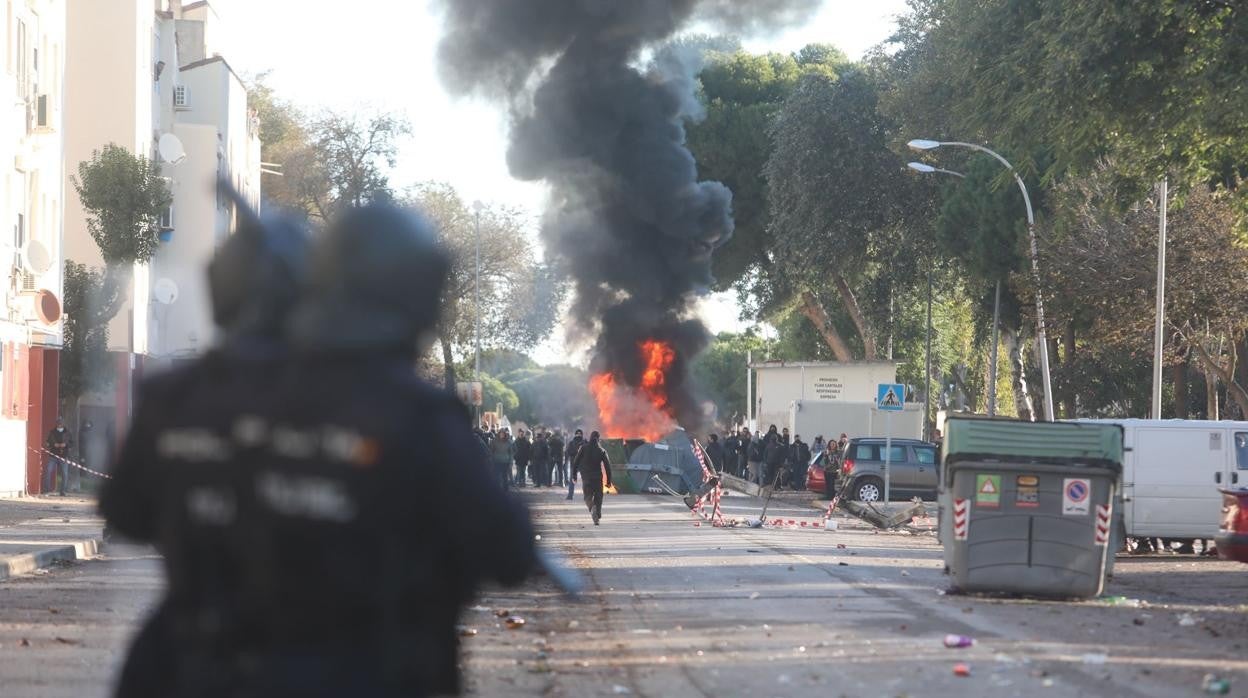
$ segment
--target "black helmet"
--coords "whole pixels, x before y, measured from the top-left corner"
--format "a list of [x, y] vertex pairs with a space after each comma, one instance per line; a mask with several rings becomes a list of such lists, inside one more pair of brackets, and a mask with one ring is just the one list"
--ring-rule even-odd
[[304, 351], [415, 350], [421, 338], [429, 332], [437, 321], [441, 295], [450, 267], [450, 260], [437, 241], [433, 225], [417, 212], [386, 203], [375, 203], [348, 210], [331, 225], [313, 250], [305, 297], [290, 320], [290, 340]]
[[234, 200], [239, 220], [238, 228], [217, 250], [207, 269], [208, 282], [214, 323], [235, 337], [242, 335], [278, 336], [284, 328], [285, 319], [298, 300], [306, 270], [310, 243], [305, 224], [291, 215], [281, 214], [258, 216], [228, 182], [219, 184], [223, 193]]

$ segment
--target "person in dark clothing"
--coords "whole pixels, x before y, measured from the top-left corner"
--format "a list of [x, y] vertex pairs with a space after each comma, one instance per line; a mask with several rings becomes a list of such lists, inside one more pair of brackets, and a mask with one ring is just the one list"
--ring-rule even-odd
[[585, 503], [591, 514], [594, 525], [598, 525], [602, 514], [602, 508], [604, 484], [608, 487], [612, 486], [610, 462], [607, 454], [600, 444], [600, 432], [592, 431], [589, 439], [579, 450], [574, 463], [573, 474], [574, 481], [579, 476], [582, 482]]
[[[118, 532], [141, 542], [153, 542], [164, 557], [169, 588], [163, 605], [165, 661], [137, 660], [137, 667], [161, 667], [167, 682], [150, 696], [421, 696], [459, 692], [455, 619], [480, 582], [519, 583], [534, 567], [533, 529], [522, 506], [501, 492], [472, 434], [468, 415], [453, 395], [423, 384], [412, 371], [412, 360], [435, 321], [441, 286], [449, 266], [426, 222], [390, 206], [373, 205], [348, 212], [324, 233], [304, 298], [291, 320], [290, 350], [231, 342], [187, 368], [148, 382], [120, 458], [101, 497], [101, 511]], [[430, 537], [409, 535], [428, 521], [456, 521]], [[419, 508], [409, 502], [413, 490], [431, 493]]]
[[45, 441], [45, 448], [51, 454], [47, 456], [45, 466], [42, 491], [49, 494], [55, 485], [58, 489], [58, 494], [63, 497], [66, 493], [66, 486], [68, 478], [68, 466], [67, 461], [70, 444], [69, 433], [65, 426], [62, 417], [57, 417], [55, 426], [49, 433]]
[[569, 441], [565, 448], [566, 465], [568, 473], [568, 478], [567, 483], [568, 489], [567, 500], [572, 500], [574, 495], [574, 490], [576, 479], [574, 475], [575, 459], [585, 442], [582, 429], [576, 429], [574, 433], [574, 437]]
[[548, 485], [548, 479], [550, 472], [550, 454], [548, 438], [543, 429], [538, 431], [533, 440], [533, 453], [531, 470], [534, 487], [542, 487]]
[[504, 490], [510, 489], [514, 482], [512, 467], [514, 452], [514, 444], [507, 429], [501, 429], [490, 439], [489, 446], [490, 457], [494, 467], [495, 475]]
[[559, 430], [555, 430], [551, 435], [548, 441], [551, 465], [553, 471], [552, 476], [548, 476], [547, 483], [563, 487], [565, 478], [564, 449], [565, 446], [561, 434]]
[[756, 484], [764, 485], [764, 466], [766, 441], [757, 433], [751, 438], [748, 450], [748, 476], [750, 480]]
[[737, 451], [739, 444], [738, 438], [735, 432], [728, 431], [722, 441], [724, 456], [724, 469], [728, 474], [737, 475], [736, 467], [737, 457]]
[[533, 453], [533, 445], [528, 436], [527, 432], [521, 429], [513, 445], [513, 453], [516, 469], [516, 473], [515, 477], [517, 487], [526, 487], [526, 473], [529, 468]]
[[723, 446], [720, 442], [717, 434], [712, 433], [709, 437], [709, 441], [706, 447], [706, 454], [711, 462], [712, 470], [717, 473], [723, 469], [724, 459], [724, 450]]
[[736, 473], [740, 477], [749, 477], [750, 449], [750, 430], [743, 429], [736, 438]]
[[761, 485], [769, 485], [775, 482], [785, 462], [788, 448], [783, 442], [778, 434], [774, 432], [774, 426], [773, 431], [769, 432], [764, 449], [763, 481]]
[[793, 442], [790, 447], [791, 475], [790, 482], [794, 490], [800, 491], [805, 488], [805, 480], [806, 470], [811, 458], [811, 452], [809, 446], [802, 441], [800, 435], [794, 435]]

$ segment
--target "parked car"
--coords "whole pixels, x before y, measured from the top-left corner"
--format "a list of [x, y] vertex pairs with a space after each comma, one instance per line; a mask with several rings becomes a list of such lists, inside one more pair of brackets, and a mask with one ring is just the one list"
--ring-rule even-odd
[[[908, 499], [917, 496], [926, 499], [935, 499], [939, 481], [937, 444], [920, 440], [895, 438], [891, 440], [890, 475], [889, 489], [891, 499]], [[883, 501], [885, 488], [884, 473], [886, 439], [877, 437], [850, 439], [837, 476], [836, 488], [848, 478], [850, 483], [847, 492], [849, 498], [860, 501]]]
[[1215, 542], [1219, 556], [1225, 559], [1248, 563], [1248, 489], [1220, 489], [1223, 497], [1222, 517], [1219, 531], [1215, 537]]
[[835, 492], [836, 480], [834, 475], [831, 485], [833, 489], [829, 489], [825, 472], [828, 467], [828, 462], [833, 453], [829, 448], [819, 453], [813, 454], [808, 465], [806, 480], [806, 486], [809, 491], [824, 494], [830, 498]]

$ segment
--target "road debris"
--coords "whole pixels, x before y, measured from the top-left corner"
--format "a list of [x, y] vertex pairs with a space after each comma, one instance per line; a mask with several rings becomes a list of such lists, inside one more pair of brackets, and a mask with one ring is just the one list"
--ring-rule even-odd
[[945, 648], [964, 648], [973, 646], [975, 642], [974, 638], [955, 634], [947, 634], [943, 640]]
[[1225, 695], [1229, 694], [1231, 686], [1230, 680], [1218, 676], [1214, 674], [1206, 674], [1203, 679], [1202, 684], [1202, 689], [1205, 693], [1213, 695]]
[[513, 630], [522, 628], [525, 626], [526, 622], [524, 618], [516, 616], [508, 616], [504, 622], [505, 626], [509, 629]]
[[1182, 627], [1191, 627], [1196, 625], [1202, 620], [1187, 613], [1183, 613], [1178, 618], [1178, 625]]
[[954, 675], [960, 677], [967, 677], [971, 676], [971, 671], [969, 665], [962, 663], [954, 664], [953, 671]]
[[480, 632], [476, 628], [460, 625], [457, 629], [459, 637], [467, 637], [476, 636]]
[[1108, 655], [1104, 653], [1087, 653], [1082, 656], [1082, 663], [1090, 665], [1104, 665], [1108, 660]]

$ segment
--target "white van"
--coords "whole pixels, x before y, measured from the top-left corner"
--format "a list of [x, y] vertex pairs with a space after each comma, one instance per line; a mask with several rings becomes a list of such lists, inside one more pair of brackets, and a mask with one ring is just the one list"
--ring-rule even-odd
[[1132, 537], [1213, 538], [1218, 529], [1222, 500], [1219, 487], [1248, 486], [1248, 421], [1109, 419], [1099, 420], [1081, 419], [1073, 421], [1118, 424], [1124, 429], [1123, 513], [1127, 535]]

